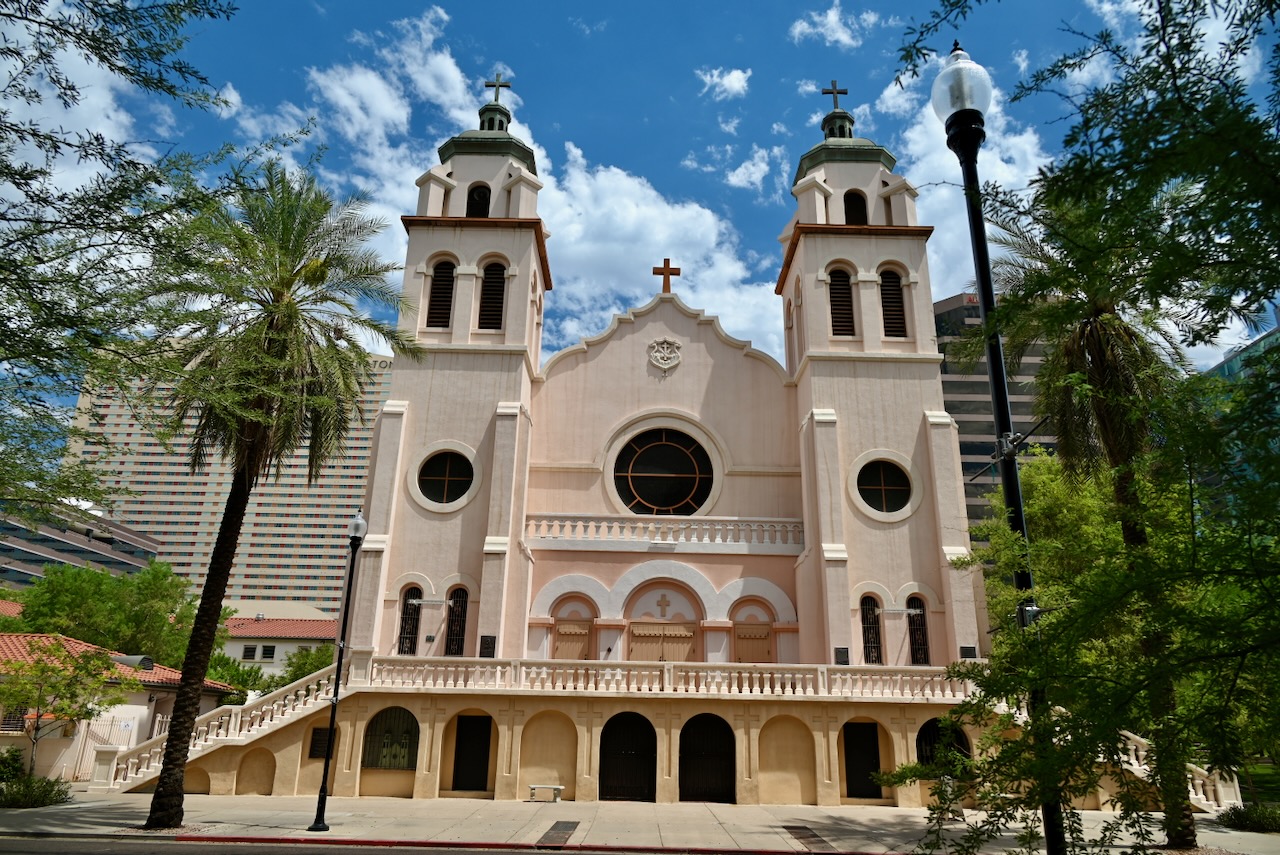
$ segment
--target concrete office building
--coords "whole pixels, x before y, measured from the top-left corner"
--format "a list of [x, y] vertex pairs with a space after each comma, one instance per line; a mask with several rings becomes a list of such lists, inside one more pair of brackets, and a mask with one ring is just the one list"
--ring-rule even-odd
[[[320, 478], [308, 486], [305, 448], [286, 463], [279, 479], [261, 478], [250, 501], [227, 593], [229, 599], [261, 602], [268, 612], [270, 602], [302, 602], [334, 614], [338, 609], [347, 561], [347, 527], [350, 517], [362, 506], [370, 464], [370, 446], [375, 417], [388, 395], [391, 370], [391, 357], [372, 357], [374, 375], [364, 400], [365, 425], [354, 424], [348, 434], [346, 455], [330, 460]], [[204, 471], [191, 474], [187, 462], [189, 443], [185, 437], [176, 437], [167, 448], [140, 424], [121, 399], [105, 396], [79, 402], [79, 423], [111, 445], [87, 445], [80, 450], [108, 471], [107, 484], [122, 489], [111, 515], [116, 520], [152, 538], [158, 543], [157, 556], [198, 586], [203, 579], [216, 537], [230, 483], [229, 469], [216, 457]]]

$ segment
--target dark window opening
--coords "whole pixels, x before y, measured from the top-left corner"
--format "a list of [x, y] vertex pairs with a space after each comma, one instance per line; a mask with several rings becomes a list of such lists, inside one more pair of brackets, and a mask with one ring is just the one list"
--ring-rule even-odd
[[443, 451], [432, 455], [423, 463], [418, 476], [418, 484], [421, 492], [428, 500], [442, 504], [446, 504], [457, 501], [463, 497], [470, 488], [474, 479], [474, 472], [471, 462], [463, 455], [455, 451]]
[[467, 614], [469, 595], [465, 588], [457, 588], [451, 593], [448, 604], [449, 612], [446, 629], [445, 656], [462, 656], [465, 644]]
[[487, 184], [476, 184], [468, 190], [467, 198], [466, 217], [483, 218], [489, 217], [491, 191]]
[[967, 736], [959, 726], [949, 723], [945, 727], [939, 719], [935, 718], [926, 722], [918, 732], [916, 740], [917, 762], [926, 765], [934, 763], [938, 758], [939, 750], [946, 744], [954, 752], [964, 757], [971, 757], [971, 749]]
[[867, 200], [860, 191], [850, 190], [844, 194], [845, 222], [850, 225], [868, 225]]
[[308, 759], [323, 759], [326, 755], [327, 750], [331, 740], [333, 731], [327, 727], [317, 728], [312, 730], [308, 750]]
[[615, 487], [626, 507], [634, 513], [662, 515], [692, 515], [709, 499], [713, 483], [712, 465], [708, 454], [695, 439], [675, 429], [660, 428], [643, 432], [628, 442], [619, 453], [614, 466]]
[[478, 328], [488, 330], [499, 330], [503, 328], [504, 303], [506, 280], [506, 267], [498, 262], [485, 266], [481, 288], [478, 319]]
[[881, 275], [880, 288], [885, 337], [907, 337], [908, 333], [904, 297], [904, 291], [900, 275], [893, 271], [884, 271]]
[[851, 278], [848, 271], [841, 269], [830, 270], [828, 290], [832, 323], [832, 334], [840, 336], [854, 336], [855, 332]]
[[429, 294], [426, 326], [430, 328], [446, 328], [450, 326], [455, 274], [455, 265], [451, 262], [439, 262], [433, 269]]
[[872, 509], [883, 512], [894, 512], [906, 507], [911, 497], [911, 486], [909, 476], [898, 465], [882, 460], [869, 462], [859, 473], [857, 480], [857, 488], [860, 496]]

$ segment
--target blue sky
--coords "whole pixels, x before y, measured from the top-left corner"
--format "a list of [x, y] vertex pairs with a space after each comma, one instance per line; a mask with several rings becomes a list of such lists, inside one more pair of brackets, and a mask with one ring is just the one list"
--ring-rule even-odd
[[[482, 83], [500, 71], [514, 86], [501, 97], [514, 108], [514, 132], [534, 146], [544, 189], [540, 196], [555, 287], [547, 302], [546, 353], [603, 330], [614, 313], [648, 302], [659, 286], [649, 270], [667, 256], [684, 271], [674, 288], [688, 304], [720, 316], [727, 331], [775, 355], [780, 351], [781, 309], [772, 291], [782, 253], [777, 238], [794, 210], [789, 188], [799, 157], [821, 138], [817, 123], [832, 102], [818, 91], [835, 79], [850, 92], [840, 102], [857, 117], [857, 131], [895, 153], [899, 171], [917, 186], [920, 222], [937, 227], [929, 248], [935, 299], [958, 293], [973, 279], [967, 229], [958, 190], [959, 168], [927, 101], [936, 67], [903, 88], [893, 85], [904, 28], [932, 11], [931, 0], [700, 3], [657, 0], [645, 4], [449, 2], [437, 6], [391, 0], [361, 4], [331, 0], [248, 1], [231, 22], [203, 22], [195, 26], [187, 55], [227, 97], [229, 107], [212, 115], [177, 111], [115, 92], [107, 81], [84, 108], [119, 133], [205, 151], [225, 141], [245, 144], [313, 122], [312, 134], [286, 156], [301, 163], [322, 147], [321, 178], [337, 195], [360, 189], [390, 224], [376, 246], [389, 258], [403, 261], [404, 235], [397, 218], [414, 210], [416, 178], [437, 162], [436, 147], [448, 137], [475, 126], [477, 107], [492, 94]], [[1046, 98], [1009, 105], [1003, 96], [1021, 77], [1078, 43], [1064, 28], [1093, 32], [1106, 25], [1132, 33], [1133, 0], [1094, 0], [1052, 4], [1010, 0], [977, 10], [960, 31], [936, 40], [944, 54], [954, 37], [991, 72], [998, 90], [980, 163], [982, 178], [1018, 188], [1054, 153], [1066, 128], [1062, 103]], [[1097, 65], [1081, 72], [1081, 86], [1110, 72]], [[1229, 333], [1223, 344], [1241, 343], [1243, 333]], [[1200, 351], [1196, 361], [1213, 362], [1214, 353]]]

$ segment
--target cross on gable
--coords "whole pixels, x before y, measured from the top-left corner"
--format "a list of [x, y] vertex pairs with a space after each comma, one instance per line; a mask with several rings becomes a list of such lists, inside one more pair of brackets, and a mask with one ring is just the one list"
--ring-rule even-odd
[[662, 293], [671, 293], [671, 285], [670, 280], [672, 276], [679, 276], [681, 272], [680, 268], [671, 266], [670, 258], [664, 258], [664, 265], [661, 267], [654, 267], [652, 270], [653, 275], [663, 277], [663, 288]]
[[495, 80], [491, 81], [485, 81], [483, 85], [487, 88], [495, 88], [494, 103], [500, 102], [500, 92], [502, 88], [511, 88], [511, 83], [507, 81], [502, 81], [502, 75], [500, 72], [495, 74]]
[[825, 95], [832, 95], [833, 99], [833, 109], [838, 111], [839, 107], [838, 100], [839, 95], [848, 94], [847, 88], [837, 88], [837, 82], [834, 78], [831, 82], [831, 87], [822, 89], [821, 93]]

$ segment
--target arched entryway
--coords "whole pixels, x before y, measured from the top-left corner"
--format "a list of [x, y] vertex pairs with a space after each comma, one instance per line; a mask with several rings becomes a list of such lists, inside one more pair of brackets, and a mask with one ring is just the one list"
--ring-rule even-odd
[[600, 799], [655, 802], [656, 798], [657, 741], [655, 728], [644, 716], [633, 712], [623, 712], [612, 717], [604, 726], [601, 733], [600, 754]]
[[734, 734], [729, 724], [715, 714], [703, 713], [693, 717], [681, 727], [679, 749], [679, 800], [736, 804], [736, 750]]

